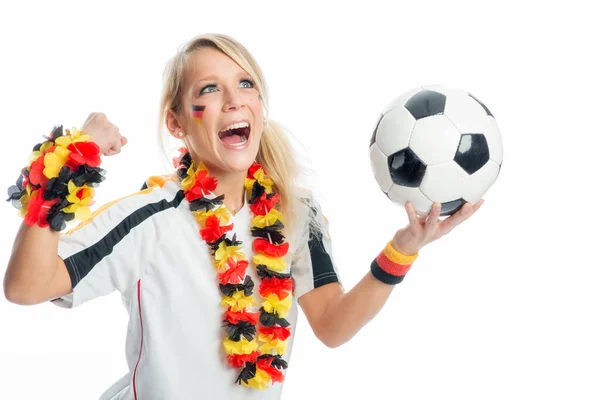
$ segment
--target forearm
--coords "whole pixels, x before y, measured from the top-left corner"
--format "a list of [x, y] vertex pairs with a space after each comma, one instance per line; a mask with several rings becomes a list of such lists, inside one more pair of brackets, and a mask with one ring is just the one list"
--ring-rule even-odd
[[8, 188], [9, 198], [25, 219], [16, 236], [11, 256], [4, 278], [4, 293], [9, 301], [30, 303], [51, 294], [64, 293], [70, 276], [64, 275], [59, 279], [56, 287], [49, 285], [64, 262], [58, 256], [58, 245], [61, 231], [65, 229], [69, 220], [86, 220], [90, 214], [89, 206], [92, 202], [95, 187], [104, 180], [104, 171], [100, 166], [100, 147], [87, 136], [76, 130], [63, 130], [62, 126], [55, 126], [50, 134], [44, 137], [44, 141], [35, 145], [27, 166], [23, 168], [15, 184]]
[[319, 326], [321, 331], [320, 337], [322, 341], [330, 347], [336, 347], [341, 345], [348, 341], [364, 326], [377, 315], [389, 297], [395, 285], [390, 285], [383, 283], [378, 280], [369, 272], [349, 291], [339, 296], [330, 299], [326, 308], [320, 320]]
[[34, 293], [49, 282], [55, 274], [57, 267], [57, 258], [59, 233], [46, 228], [42, 228], [36, 225], [28, 226], [23, 222], [16, 236], [12, 252], [4, 278], [4, 287], [5, 295], [8, 299], [17, 301], [28, 293]]
[[418, 255], [418, 250], [413, 250], [409, 247], [405, 247], [411, 251], [408, 256], [400, 252], [400, 247], [396, 245], [394, 241], [390, 241], [383, 250], [372, 262], [369, 273], [353, 288], [349, 292], [329, 298], [318, 324], [322, 340], [331, 347], [339, 346], [349, 340], [380, 311], [391, 293], [395, 285], [401, 282]]

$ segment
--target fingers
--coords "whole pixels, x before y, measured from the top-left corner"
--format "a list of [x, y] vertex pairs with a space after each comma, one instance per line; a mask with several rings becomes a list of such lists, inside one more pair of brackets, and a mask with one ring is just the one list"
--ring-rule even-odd
[[405, 204], [405, 209], [407, 213], [410, 225], [415, 226], [418, 222], [418, 217], [416, 212], [414, 208], [411, 203], [407, 201]]
[[439, 203], [435, 203], [431, 208], [430, 212], [425, 220], [425, 226], [426, 234], [430, 234], [431, 233], [435, 230], [436, 226], [439, 221], [439, 219], [441, 211], [441, 204]]
[[127, 144], [128, 141], [126, 137], [120, 135], [118, 127], [115, 126], [116, 134], [117, 139], [114, 145], [106, 151], [106, 156], [111, 156], [120, 153], [123, 146]]
[[473, 213], [478, 210], [481, 206], [482, 204], [483, 206], [484, 200], [482, 199], [480, 199], [476, 204], [472, 206]]
[[469, 218], [475, 212], [480, 208], [483, 203], [483, 198], [476, 203], [476, 204], [472, 206], [468, 202], [463, 205], [460, 210], [450, 217], [444, 221], [441, 225], [441, 231], [442, 235], [447, 234], [457, 226]]
[[93, 112], [88, 117], [81, 130], [90, 137], [90, 140], [94, 142], [99, 146], [101, 154], [108, 156], [114, 155], [121, 152], [121, 148], [127, 144], [128, 140], [120, 134], [119, 128], [107, 118], [104, 113]]

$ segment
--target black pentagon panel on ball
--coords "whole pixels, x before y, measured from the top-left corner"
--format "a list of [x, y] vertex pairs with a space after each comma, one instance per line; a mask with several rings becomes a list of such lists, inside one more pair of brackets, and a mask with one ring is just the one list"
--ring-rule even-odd
[[483, 134], [462, 134], [457, 151], [455, 155], [454, 160], [458, 165], [470, 175], [476, 172], [488, 162], [489, 158], [489, 150], [486, 138]]
[[409, 147], [392, 154], [388, 158], [388, 166], [391, 178], [394, 183], [401, 186], [412, 187], [419, 187], [422, 181], [426, 171], [426, 166]]
[[376, 134], [379, 126], [384, 116], [385, 115], [381, 114], [374, 130], [371, 138], [369, 147], [373, 145], [375, 143], [376, 139]]
[[435, 115], [442, 115], [445, 109], [446, 95], [430, 90], [423, 90], [414, 95], [406, 102], [405, 107], [413, 116], [417, 120]]
[[485, 104], [484, 104], [478, 99], [470, 93], [468, 93], [468, 95], [480, 104], [485, 111], [487, 115], [495, 118]]
[[466, 202], [463, 198], [451, 201], [442, 203], [441, 204], [440, 216], [450, 216], [452, 215], [460, 209]]

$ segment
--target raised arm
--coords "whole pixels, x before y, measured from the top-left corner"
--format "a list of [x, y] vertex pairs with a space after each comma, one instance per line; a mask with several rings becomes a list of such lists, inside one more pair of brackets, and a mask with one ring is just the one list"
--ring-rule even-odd
[[[24, 305], [38, 304], [54, 298], [68, 294], [71, 290], [71, 280], [64, 262], [58, 255], [58, 245], [60, 234], [57, 230], [39, 226], [37, 217], [34, 221], [30, 218], [29, 223], [23, 222], [16, 236], [3, 283], [5, 297], [11, 302]], [[83, 133], [90, 136], [90, 140], [97, 144], [102, 155], [111, 155], [119, 153], [122, 146], [126, 144], [127, 140], [119, 134], [118, 128], [109, 121], [103, 113], [91, 113], [82, 128]], [[29, 180], [42, 179], [46, 187], [48, 179], [41, 176], [46, 173], [43, 162], [38, 167], [38, 178], [35, 177], [36, 168], [32, 166], [29, 172]], [[25, 204], [28, 212], [35, 212], [35, 202], [39, 200], [42, 209], [47, 206], [41, 198], [36, 198], [32, 193]], [[42, 153], [47, 149], [39, 148]], [[54, 181], [60, 183], [60, 179]]]

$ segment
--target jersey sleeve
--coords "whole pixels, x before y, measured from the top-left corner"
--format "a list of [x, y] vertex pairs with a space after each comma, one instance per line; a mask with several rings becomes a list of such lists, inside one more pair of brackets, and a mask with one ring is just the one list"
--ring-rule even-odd
[[67, 233], [61, 233], [58, 248], [58, 255], [64, 261], [71, 280], [72, 292], [65, 296], [50, 300], [56, 305], [65, 308], [73, 308], [95, 298], [106, 295], [116, 290], [124, 294], [133, 287], [141, 275], [147, 260], [147, 243], [152, 243], [151, 234], [147, 228], [150, 224], [144, 224], [160, 207], [160, 202], [156, 203], [156, 196], [151, 193], [154, 188], [149, 188], [103, 206], [94, 213], [91, 218], [83, 222]]
[[[295, 296], [299, 298], [312, 290], [330, 283], [339, 283], [343, 287], [338, 270], [333, 258], [332, 242], [329, 232], [329, 222], [325, 217], [318, 202], [313, 199], [307, 201], [306, 216], [304, 226], [304, 230], [291, 262], [291, 271], [295, 287]], [[309, 222], [313, 218], [317, 222], [316, 226], [311, 229]]]

